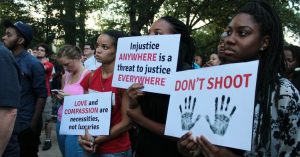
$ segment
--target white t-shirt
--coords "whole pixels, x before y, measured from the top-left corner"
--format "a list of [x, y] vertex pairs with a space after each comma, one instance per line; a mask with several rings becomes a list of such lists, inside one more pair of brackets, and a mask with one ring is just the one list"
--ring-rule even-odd
[[99, 67], [101, 66], [101, 62], [100, 64], [95, 58], [94, 55], [86, 59], [86, 62], [85, 60], [84, 65], [85, 69], [90, 70], [95, 70]]

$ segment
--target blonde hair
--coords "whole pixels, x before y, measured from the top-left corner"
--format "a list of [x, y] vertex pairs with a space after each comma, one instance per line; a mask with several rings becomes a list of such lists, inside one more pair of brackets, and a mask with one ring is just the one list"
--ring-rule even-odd
[[60, 48], [58, 52], [57, 57], [58, 58], [66, 57], [70, 59], [81, 59], [81, 56], [82, 52], [80, 48], [76, 46], [70, 45], [64, 45], [64, 46]]

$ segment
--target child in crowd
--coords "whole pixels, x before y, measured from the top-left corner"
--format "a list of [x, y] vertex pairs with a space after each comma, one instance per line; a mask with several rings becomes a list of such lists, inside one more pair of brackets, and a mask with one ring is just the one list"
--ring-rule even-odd
[[220, 65], [221, 63], [220, 59], [219, 58], [218, 54], [214, 53], [213, 52], [210, 56], [210, 58], [208, 62], [207, 61], [207, 65], [208, 67], [213, 66]]

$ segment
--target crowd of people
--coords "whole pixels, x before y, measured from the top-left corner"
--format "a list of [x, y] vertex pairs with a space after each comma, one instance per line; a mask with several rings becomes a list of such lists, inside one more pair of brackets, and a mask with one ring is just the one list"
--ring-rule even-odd
[[[201, 135], [193, 135], [191, 131], [179, 138], [164, 135], [170, 95], [142, 91], [144, 84], [134, 83], [127, 89], [116, 88], [112, 86], [118, 39], [129, 35], [124, 32], [115, 30], [105, 31], [98, 36], [96, 43], [86, 43], [82, 49], [74, 45], [63, 45], [55, 55], [48, 44], [40, 43], [30, 52], [28, 50], [33, 34], [29, 25], [20, 21], [15, 23], [4, 21], [5, 30], [0, 47], [0, 58], [1, 72], [5, 74], [1, 79], [0, 86], [0, 120], [0, 156], [7, 157], [34, 157], [38, 155], [41, 131], [45, 131], [45, 138], [42, 149], [47, 150], [51, 149], [51, 129], [52, 115], [57, 115], [56, 132], [59, 148], [64, 157], [152, 157], [156, 156], [175, 157], [200, 157], [275, 156], [300, 156], [300, 101], [299, 97], [300, 81], [300, 47], [293, 45], [284, 46], [283, 32], [279, 16], [271, 6], [265, 2], [259, 1], [251, 1], [237, 11], [221, 36], [216, 52], [211, 54], [208, 60], [200, 54], [195, 55], [196, 48], [195, 43], [186, 25], [178, 19], [168, 16], [161, 17], [152, 24], [149, 30], [149, 35], [181, 34], [178, 54], [177, 71], [189, 70], [234, 63], [238, 63], [259, 60], [253, 120], [252, 139], [252, 146], [250, 152], [212, 144], [209, 139]], [[112, 106], [109, 135], [103, 136], [92, 136], [87, 128], [84, 135], [61, 135], [59, 131], [62, 119], [63, 103], [64, 96], [112, 91]]]

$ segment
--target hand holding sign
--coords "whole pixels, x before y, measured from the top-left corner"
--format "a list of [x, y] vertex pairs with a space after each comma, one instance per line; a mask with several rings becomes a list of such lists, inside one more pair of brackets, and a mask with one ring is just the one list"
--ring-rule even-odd
[[112, 85], [114, 87], [127, 88], [134, 83], [139, 83], [144, 85], [143, 91], [166, 94], [169, 94], [170, 90], [170, 85], [168, 81], [169, 77], [172, 73], [176, 72], [178, 57], [180, 38], [180, 34], [169, 34], [171, 35], [150, 36], [128, 37], [118, 39], [118, 45], [114, 69], [114, 75]]
[[131, 85], [127, 90], [128, 91], [126, 91], [129, 98], [130, 103], [129, 104], [130, 106], [129, 107], [133, 109], [134, 108], [136, 108], [138, 104], [137, 99], [139, 96], [143, 96], [144, 94], [144, 92], [140, 90], [144, 88], [143, 84], [137, 83], [135, 83]]
[[184, 111], [182, 111], [182, 106], [180, 105], [179, 107], [181, 115], [182, 129], [183, 130], [191, 130], [194, 126], [196, 122], [200, 119], [200, 115], [199, 114], [193, 123], [192, 121], [194, 110], [194, 109], [196, 102], [196, 98], [193, 99], [193, 104], [191, 109], [191, 103], [192, 99], [190, 95], [189, 97], [188, 104], [187, 103], [187, 97], [185, 98], [185, 102]]
[[78, 136], [78, 142], [82, 148], [86, 151], [90, 153], [94, 152], [94, 137], [89, 133], [88, 129], [85, 129], [85, 134], [83, 137], [82, 135]]
[[194, 137], [193, 137], [191, 132], [188, 132], [180, 138], [177, 143], [178, 151], [185, 156], [199, 156], [200, 154], [198, 143], [194, 140]]
[[[252, 62], [232, 64], [228, 64], [220, 66], [216, 66], [194, 70], [181, 71], [172, 74], [170, 82], [173, 86], [171, 89], [165, 131], [165, 135], [177, 137], [180, 137], [190, 131], [197, 136], [202, 135], [210, 139], [210, 142], [215, 145], [229, 147], [246, 150], [251, 150], [253, 123], [253, 119], [255, 96], [255, 90], [257, 77], [258, 61], [252, 61]], [[201, 118], [197, 121], [197, 116], [201, 114]], [[243, 127], [239, 125], [244, 122]]]
[[223, 94], [222, 99], [222, 100], [220, 108], [220, 113], [218, 113], [218, 99], [216, 96], [215, 103], [215, 120], [213, 126], [211, 123], [208, 115], [206, 115], [206, 119], [210, 126], [210, 127], [214, 134], [217, 134], [222, 136], [226, 133], [229, 123], [231, 117], [234, 113], [236, 109], [236, 106], [234, 106], [229, 115], [228, 112], [229, 114], [228, 110], [227, 112], [230, 101], [230, 97], [228, 97], [226, 102], [226, 106], [224, 106], [224, 103], [225, 97]]

